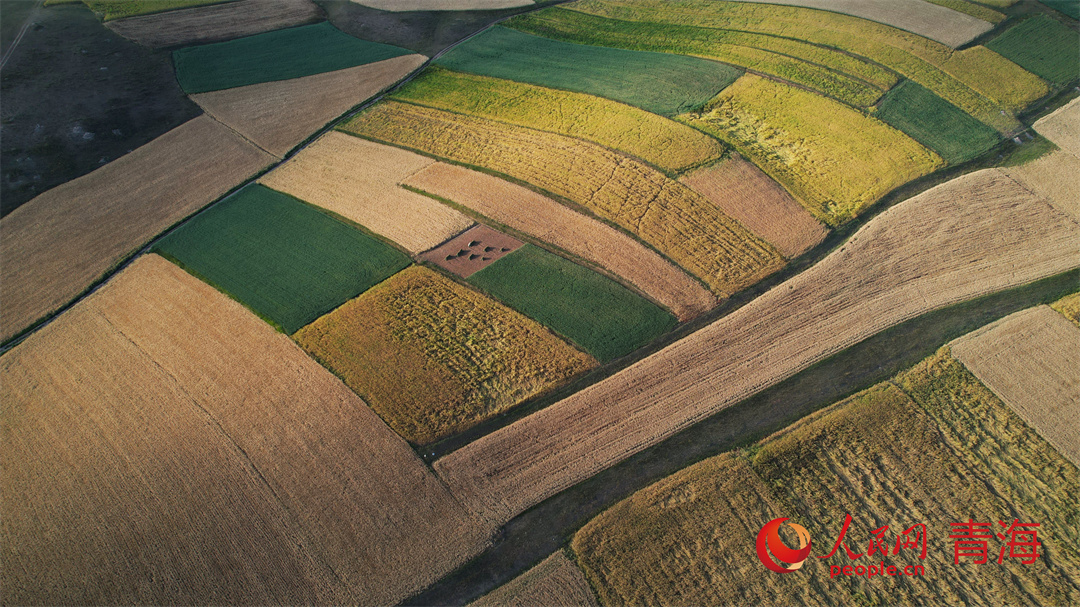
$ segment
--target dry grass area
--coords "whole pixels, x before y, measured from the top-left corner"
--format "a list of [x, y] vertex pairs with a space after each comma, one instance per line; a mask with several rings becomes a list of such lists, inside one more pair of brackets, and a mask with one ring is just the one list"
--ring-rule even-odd
[[952, 354], [1024, 420], [1074, 464], [1080, 465], [1080, 426], [1076, 423], [1080, 416], [1080, 364], [1077, 357], [1080, 352], [1080, 329], [1063, 316], [1046, 305], [1014, 314], [963, 337], [951, 343]]
[[560, 550], [542, 561], [518, 577], [470, 604], [470, 607], [535, 607], [541, 605], [568, 607], [576, 606], [585, 607], [598, 607], [598, 602], [579, 568]]
[[427, 11], [453, 11], [476, 10], [490, 10], [533, 5], [533, 0], [351, 0], [359, 4], [381, 10], [396, 12]]
[[472, 519], [408, 447], [352, 392], [287, 338], [234, 302], [160, 257], [145, 255], [86, 300], [0, 358], [0, 373], [5, 387], [0, 417], [3, 507], [0, 525], [2, 599], [5, 604], [271, 604], [393, 604], [449, 572], [485, 547], [490, 532]]
[[1036, 121], [1033, 125], [1034, 130], [1048, 139], [1067, 152], [1080, 158], [1080, 98], [1076, 98], [1052, 113]]
[[411, 54], [346, 69], [287, 80], [263, 83], [192, 95], [192, 99], [209, 114], [264, 149], [281, 158], [312, 134], [353, 107], [389, 87], [420, 66], [426, 59], [423, 55]]
[[669, 309], [681, 320], [688, 320], [714, 307], [718, 301], [711, 293], [683, 271], [653, 251], [621, 232], [593, 218], [577, 212], [547, 197], [526, 188], [487, 174], [444, 163], [435, 163], [410, 176], [403, 183], [469, 208], [498, 222], [549, 243], [610, 271]]
[[1051, 308], [1057, 311], [1075, 324], [1080, 326], [1080, 293], [1075, 293], [1059, 300], [1051, 304]]
[[1006, 173], [1032, 191], [1046, 198], [1054, 206], [1080, 222], [1080, 158], [1064, 151], [1056, 151], [1042, 157], [1018, 166], [1005, 168]]
[[310, 0], [238, 0], [215, 5], [185, 9], [109, 21], [105, 25], [121, 35], [143, 45], [156, 48], [193, 45], [220, 41], [313, 22], [323, 18], [323, 11]]
[[720, 163], [695, 171], [682, 177], [680, 181], [712, 201], [727, 214], [773, 245], [788, 258], [794, 258], [821, 242], [828, 233], [828, 229], [803, 208], [784, 188], [766, 175], [753, 164], [738, 156], [734, 155]]
[[260, 183], [336, 213], [398, 243], [413, 253], [428, 250], [467, 228], [474, 223], [459, 212], [429, 198], [400, 188], [397, 184], [411, 174], [433, 163], [431, 159], [403, 150], [367, 141], [332, 130], [316, 140], [287, 162], [261, 178]]
[[208, 116], [200, 116], [170, 131], [147, 144], [89, 174], [45, 192], [0, 220], [0, 260], [0, 307], [3, 311], [0, 339], [7, 339], [71, 300], [122, 259], [162, 231], [207, 204], [272, 163], [274, 159]]
[[815, 265], [727, 316], [610, 377], [555, 404], [484, 437], [437, 461], [434, 467], [471, 511], [502, 522], [536, 503], [710, 415], [888, 327], [937, 308], [1060, 273], [1080, 265], [1080, 226], [994, 168], [965, 175], [892, 207], [863, 226], [848, 243]]

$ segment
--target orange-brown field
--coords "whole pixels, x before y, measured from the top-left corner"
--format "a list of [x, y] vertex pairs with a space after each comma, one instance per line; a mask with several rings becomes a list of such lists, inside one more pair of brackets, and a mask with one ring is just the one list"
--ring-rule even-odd
[[309, 0], [238, 0], [217, 4], [108, 21], [105, 25], [119, 34], [146, 46], [159, 47], [187, 46], [247, 36], [271, 30], [295, 26], [319, 20], [322, 16], [322, 10]]

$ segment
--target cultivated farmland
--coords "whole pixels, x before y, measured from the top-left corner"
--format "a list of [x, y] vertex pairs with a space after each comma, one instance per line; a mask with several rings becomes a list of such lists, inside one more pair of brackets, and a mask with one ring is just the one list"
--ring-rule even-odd
[[598, 383], [472, 443], [435, 462], [435, 468], [471, 511], [501, 522], [548, 497], [706, 417], [888, 327], [939, 307], [1046, 277], [1080, 266], [1080, 226], [994, 168], [962, 176], [888, 209], [856, 232], [848, 243], [811, 268], [780, 285], [727, 316]]
[[229, 1], [227, 0], [82, 0], [82, 2], [96, 14], [100, 16], [106, 21], [136, 16], [214, 4]]
[[288, 339], [215, 290], [155, 255], [139, 259], [95, 294], [0, 358], [0, 376], [5, 387], [0, 417], [3, 508], [0, 529], [2, 600], [5, 604], [138, 603], [350, 603], [380, 605], [395, 603], [454, 569], [483, 548], [490, 533], [469, 516], [407, 446], [359, 398]]
[[1010, 177], [1015, 179], [1029, 189], [1045, 197], [1058, 209], [1073, 217], [1075, 221], [1080, 221], [1080, 159], [1063, 151], [1056, 151], [1025, 164], [1004, 169]]
[[608, 270], [634, 286], [669, 309], [681, 320], [688, 320], [716, 306], [716, 298], [698, 282], [655, 252], [630, 237], [600, 221], [571, 209], [529, 189], [487, 174], [439, 162], [422, 169], [406, 179], [404, 184], [464, 206], [509, 227], [539, 239]]
[[[993, 2], [978, 3], [971, 0], [925, 0], [928, 2], [954, 10], [993, 24], [997, 24], [1007, 19], [1006, 15], [991, 8], [986, 5], [993, 5]], [[934, 36], [926, 36], [932, 38]]]
[[409, 175], [433, 163], [431, 159], [399, 149], [367, 141], [339, 132], [328, 132], [287, 162], [261, 178], [260, 183], [336, 213], [398, 243], [413, 253], [427, 250], [468, 228], [473, 222], [462, 214], [427, 197], [398, 188], [396, 184]]
[[898, 130], [830, 99], [747, 73], [698, 112], [684, 115], [681, 119], [732, 144], [745, 156], [786, 187], [818, 219], [831, 226], [836, 226], [855, 216], [893, 189], [942, 166], [942, 158]]
[[339, 127], [359, 135], [415, 149], [469, 165], [476, 165], [523, 180], [576, 203], [631, 232], [704, 281], [719, 295], [727, 295], [753, 283], [778, 269], [784, 262], [777, 252], [696, 193], [640, 162], [587, 142], [554, 134], [397, 102], [383, 102]]
[[434, 64], [454, 70], [590, 94], [615, 100], [661, 115], [674, 115], [700, 106], [737, 79], [741, 72], [735, 68], [708, 60], [657, 53], [647, 53], [567, 43], [534, 36], [497, 25], [468, 40], [437, 59]]
[[726, 148], [720, 142], [692, 128], [634, 107], [589, 95], [546, 88], [505, 80], [448, 71], [436, 68], [427, 71], [393, 94], [394, 98], [423, 105], [588, 140], [642, 159], [666, 171], [676, 172], [691, 166], [703, 164], [719, 158]]
[[337, 374], [372, 406], [393, 430], [411, 442], [422, 445], [462, 431], [527, 399], [550, 389], [596, 364], [591, 358], [569, 346], [536, 323], [478, 293], [442, 277], [430, 269], [413, 266], [299, 331], [295, 337], [298, 343]]
[[532, 4], [534, 0], [352, 0], [353, 2], [381, 10], [398, 12], [409, 11], [452, 11], [475, 10], [488, 10], [526, 6]]
[[1080, 158], [1080, 98], [1077, 98], [1050, 114], [1036, 121], [1033, 126], [1036, 131], [1053, 142], [1065, 151]]
[[482, 224], [478, 224], [433, 249], [422, 254], [420, 258], [435, 264], [464, 278], [468, 277], [522, 246], [523, 242]]
[[155, 245], [155, 250], [177, 261], [183, 267], [241, 302], [265, 318], [291, 333], [410, 264], [408, 257], [373, 237], [285, 194], [254, 183], [189, 221]]
[[584, 607], [599, 607], [596, 599], [580, 569], [560, 550], [544, 560], [513, 580], [470, 604], [470, 607], [534, 607], [538, 605], [557, 605], [567, 607], [577, 606]]
[[987, 47], [1028, 70], [1056, 84], [1066, 84], [1080, 77], [1080, 34], [1045, 13], [1026, 20], [987, 43]]
[[940, 155], [945, 160], [951, 164], [958, 164], [978, 156], [998, 143], [1001, 138], [997, 132], [913, 81], [905, 80], [891, 90], [885, 95], [873, 116], [903, 132]]
[[267, 31], [300, 25], [322, 19], [321, 10], [310, 0], [232, 0], [227, 2], [206, 6], [170, 11], [166, 13], [127, 18], [108, 22], [106, 26], [121, 35], [143, 45], [157, 48], [201, 44], [248, 36]]
[[1078, 326], [1080, 326], [1080, 293], [1075, 293], [1059, 300], [1051, 304], [1051, 308], [1057, 311]]
[[602, 362], [627, 354], [674, 327], [676, 320], [672, 315], [610, 279], [535, 246], [527, 245], [471, 275], [469, 282], [515, 309], [540, 322], [567, 338]]

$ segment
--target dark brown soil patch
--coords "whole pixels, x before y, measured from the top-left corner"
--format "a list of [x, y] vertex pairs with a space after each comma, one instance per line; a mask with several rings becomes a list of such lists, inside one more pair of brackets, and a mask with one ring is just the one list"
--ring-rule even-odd
[[421, 258], [465, 278], [493, 263], [500, 258], [522, 246], [523, 242], [482, 224], [478, 224], [463, 233], [420, 255]]

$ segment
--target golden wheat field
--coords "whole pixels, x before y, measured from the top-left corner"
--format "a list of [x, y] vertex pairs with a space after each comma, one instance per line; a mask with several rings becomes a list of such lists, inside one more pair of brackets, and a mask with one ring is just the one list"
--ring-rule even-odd
[[1008, 175], [1033, 192], [1043, 197], [1059, 210], [1069, 215], [1076, 221], [1080, 221], [1080, 158], [1062, 150], [1053, 152], [1040, 158], [1021, 165], [1003, 169]]
[[561, 550], [556, 552], [513, 580], [471, 603], [469, 607], [534, 607], [540, 605], [555, 605], [567, 607], [595, 607], [599, 606], [592, 591], [579, 568]]
[[1080, 326], [1080, 293], [1075, 293], [1059, 300], [1051, 304], [1051, 308], [1057, 311], [1075, 324]]
[[1070, 154], [1080, 157], [1080, 98], [1077, 98], [1050, 114], [1036, 121], [1033, 125], [1034, 130], [1045, 137]]
[[319, 20], [323, 12], [310, 0], [234, 0], [229, 2], [107, 21], [106, 26], [121, 35], [143, 45], [157, 48], [201, 44], [252, 35], [262, 32], [300, 25]]

